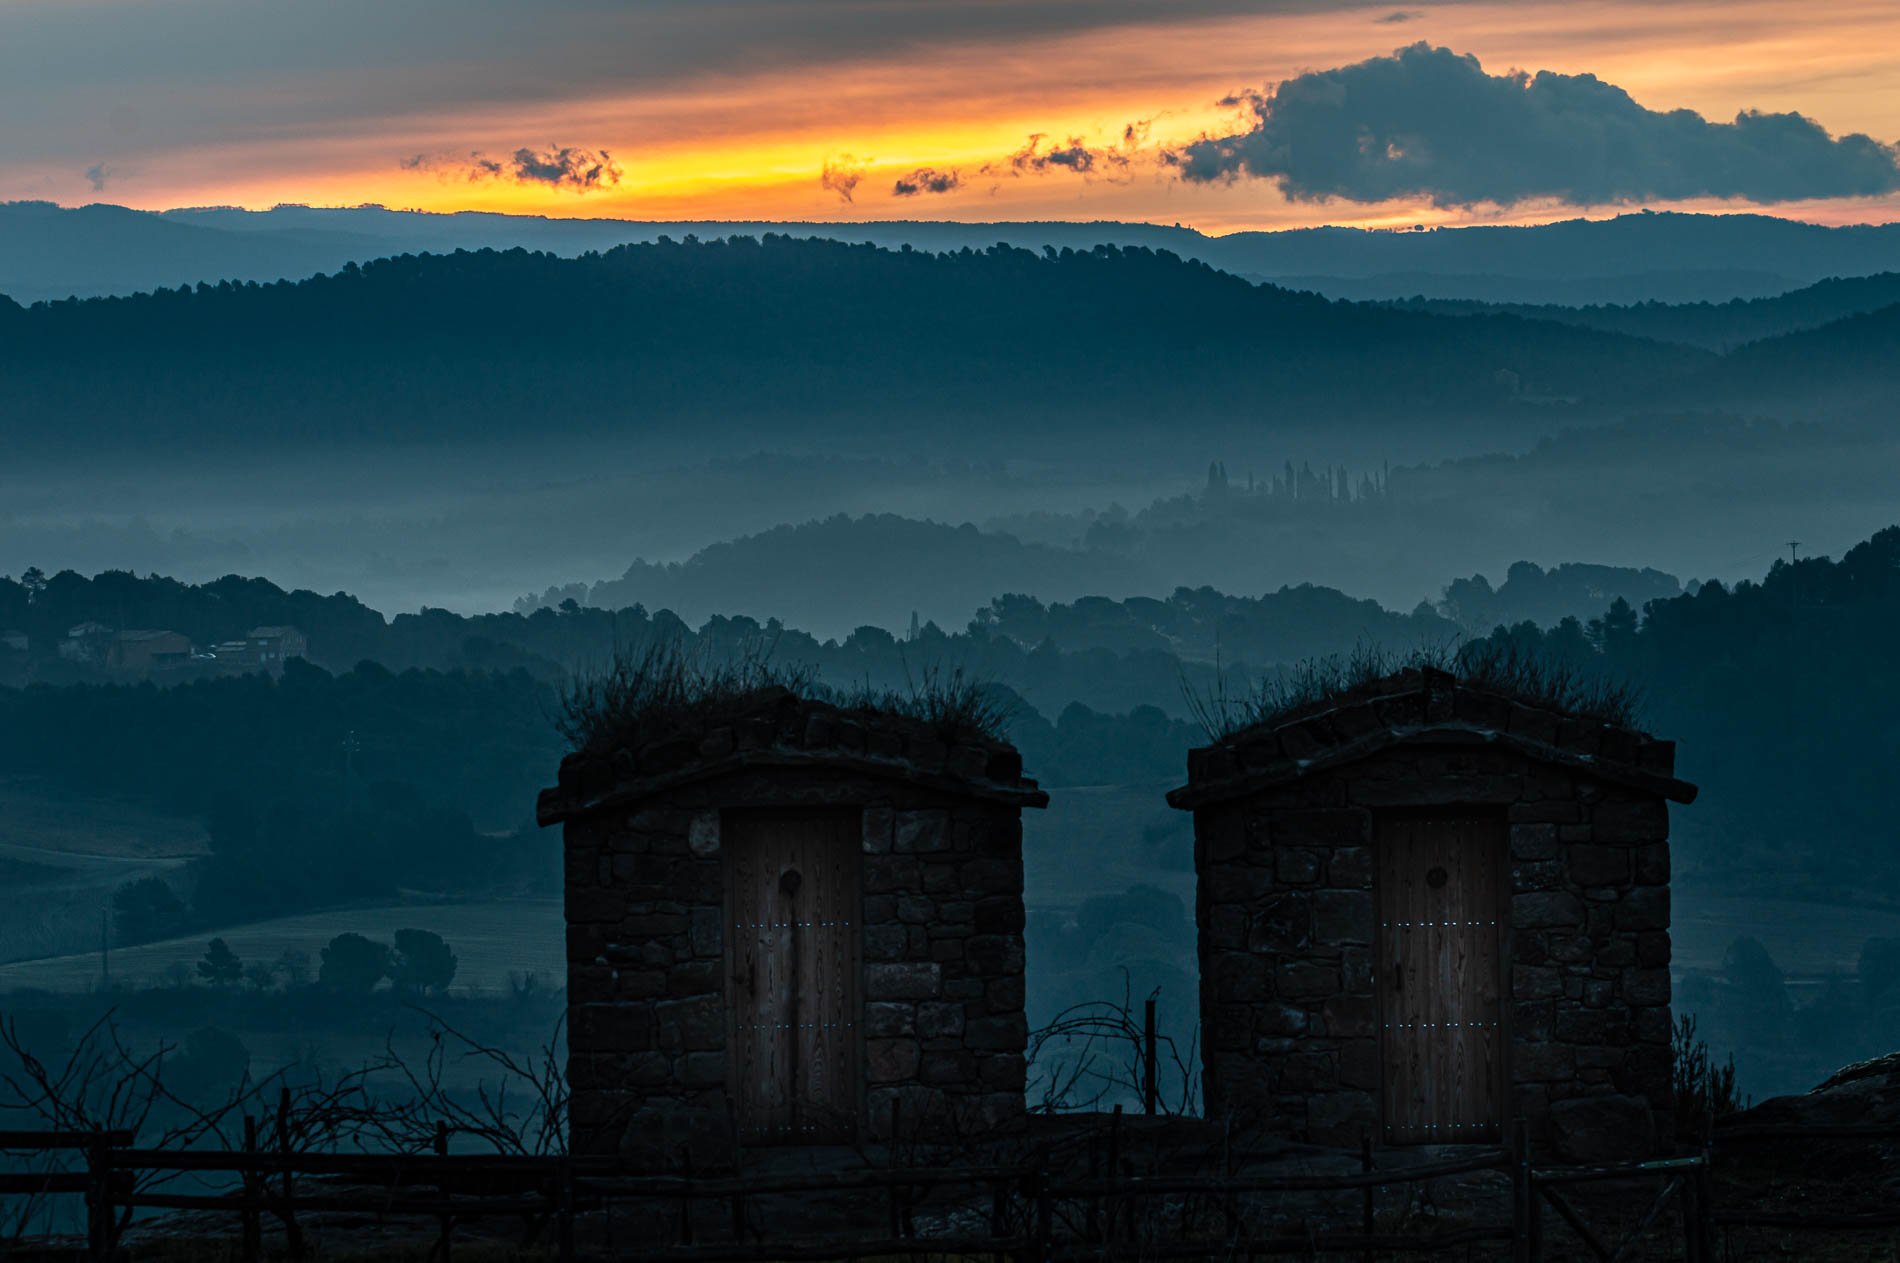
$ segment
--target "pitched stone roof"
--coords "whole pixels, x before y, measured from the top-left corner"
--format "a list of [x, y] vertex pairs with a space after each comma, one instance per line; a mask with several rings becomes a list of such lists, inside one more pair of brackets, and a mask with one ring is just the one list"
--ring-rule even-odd
[[1399, 745], [1491, 746], [1685, 804], [1694, 800], [1698, 787], [1674, 777], [1675, 744], [1627, 727], [1525, 701], [1436, 669], [1403, 670], [1317, 707], [1306, 708], [1231, 735], [1214, 744], [1189, 752], [1189, 783], [1167, 795], [1172, 807], [1191, 809], [1229, 800], [1356, 762]]
[[1029, 807], [1046, 807], [1049, 796], [1024, 774], [1020, 754], [1007, 742], [970, 735], [949, 746], [928, 722], [891, 712], [845, 709], [776, 687], [762, 690], [737, 710], [721, 714], [701, 732], [661, 740], [636, 750], [572, 753], [561, 761], [558, 784], [540, 792], [536, 819], [544, 826], [609, 807], [625, 806], [692, 782], [754, 768], [831, 769], [936, 788], [945, 792]]

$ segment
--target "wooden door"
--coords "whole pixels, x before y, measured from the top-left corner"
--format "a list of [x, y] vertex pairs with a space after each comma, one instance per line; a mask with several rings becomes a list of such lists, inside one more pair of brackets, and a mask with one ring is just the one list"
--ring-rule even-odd
[[1378, 839], [1379, 986], [1382, 1033], [1384, 1138], [1390, 1143], [1501, 1142], [1505, 1094], [1503, 1000], [1507, 994], [1503, 946], [1508, 929], [1506, 826], [1498, 820], [1400, 817], [1381, 820]]
[[856, 812], [820, 814], [731, 814], [722, 823], [722, 848], [727, 856], [729, 1041], [728, 1078], [741, 1142], [836, 1143], [854, 1138], [859, 1111], [859, 1028], [861, 820]]

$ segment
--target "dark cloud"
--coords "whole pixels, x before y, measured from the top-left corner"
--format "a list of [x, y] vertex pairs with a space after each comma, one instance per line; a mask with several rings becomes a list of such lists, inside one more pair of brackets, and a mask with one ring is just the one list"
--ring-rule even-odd
[[1390, 25], [1402, 24], [1424, 16], [1422, 12], [1415, 10], [1395, 10], [1374, 19], [1375, 23]]
[[420, 154], [399, 161], [403, 169], [432, 171], [462, 177], [472, 182], [501, 180], [524, 185], [539, 185], [581, 193], [617, 186], [625, 173], [608, 151], [571, 147], [552, 147], [544, 151], [523, 146], [506, 159], [496, 159], [477, 151], [462, 158]]
[[[1030, 135], [1023, 147], [1005, 159], [1008, 169], [1018, 174], [1039, 173], [1054, 169], [1070, 171], [1082, 175], [1117, 173], [1125, 171], [1129, 164], [1129, 156], [1116, 147], [1092, 148], [1086, 145], [1080, 137], [1072, 137], [1063, 145], [1045, 144], [1046, 137], [1039, 133]], [[996, 164], [990, 164], [985, 171], [993, 171]]]
[[895, 181], [892, 191], [893, 196], [906, 197], [922, 194], [943, 194], [961, 187], [963, 182], [960, 174], [956, 169], [942, 170], [926, 167], [917, 169]]
[[583, 191], [619, 185], [623, 172], [608, 151], [564, 147], [545, 151], [522, 148], [514, 151], [511, 176], [519, 183], [536, 183], [579, 191]]
[[821, 172], [820, 181], [821, 187], [836, 193], [846, 204], [854, 201], [854, 190], [866, 175], [866, 167], [851, 155], [844, 154], [826, 161]]
[[1420, 42], [1384, 57], [1284, 81], [1270, 93], [1242, 93], [1226, 102], [1251, 112], [1253, 125], [1236, 135], [1204, 138], [1163, 156], [1185, 180], [1207, 182], [1247, 176], [1275, 180], [1293, 200], [1346, 199], [1365, 202], [1420, 195], [1443, 207], [1552, 198], [1579, 205], [1716, 196], [1766, 203], [1811, 198], [1881, 194], [1900, 188], [1900, 164], [1894, 149], [1859, 133], [1835, 139], [1804, 115], [1743, 112], [1731, 123], [1712, 123], [1691, 111], [1656, 112], [1642, 107], [1622, 89], [1589, 75], [1485, 73], [1476, 59]]
[[[1119, 143], [1094, 147], [1075, 135], [1058, 144], [1042, 132], [1029, 135], [1022, 146], [1010, 154], [975, 167], [975, 175], [990, 180], [1010, 179], [1054, 173], [1072, 173], [1088, 179], [1102, 179], [1112, 183], [1127, 182], [1136, 159], [1147, 145], [1152, 119], [1126, 123]], [[893, 196], [907, 197], [925, 193], [945, 193], [963, 186], [965, 181], [960, 170], [923, 167], [897, 179], [893, 187]]]
[[84, 174], [93, 192], [103, 192], [106, 188], [111, 175], [105, 164], [101, 162], [88, 167]]

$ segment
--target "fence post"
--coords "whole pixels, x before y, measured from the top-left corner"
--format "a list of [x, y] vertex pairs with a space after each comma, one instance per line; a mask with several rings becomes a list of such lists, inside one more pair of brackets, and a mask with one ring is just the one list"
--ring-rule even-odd
[[[438, 1247], [440, 1263], [452, 1263], [452, 1242], [453, 1216], [445, 1210], [439, 1217], [439, 1240]], [[445, 1120], [437, 1119], [433, 1145], [435, 1156], [444, 1159], [449, 1155], [449, 1127]], [[438, 1194], [446, 1203], [450, 1199], [451, 1187], [447, 1178], [447, 1172], [445, 1168], [439, 1172], [437, 1187]]]
[[1145, 1002], [1144, 1023], [1143, 1064], [1144, 1068], [1143, 1089], [1144, 1113], [1151, 1116], [1156, 1114], [1158, 1101], [1156, 999], [1152, 995]]
[[293, 1151], [290, 1130], [291, 1092], [287, 1085], [280, 1088], [277, 1119], [277, 1152], [283, 1164], [281, 1176], [281, 1191], [283, 1203], [279, 1216], [284, 1226], [288, 1255], [294, 1260], [301, 1260], [304, 1255], [304, 1244], [301, 1229], [295, 1218], [294, 1199], [294, 1183], [290, 1163]]
[[[1008, 1181], [1001, 1176], [992, 1181], [991, 1191], [990, 1232], [993, 1241], [1000, 1241], [1006, 1233], [1006, 1209], [1008, 1190]], [[992, 1263], [1002, 1263], [1003, 1257], [999, 1249], [992, 1252]]]
[[1679, 1207], [1683, 1233], [1683, 1253], [1684, 1263], [1703, 1263], [1697, 1238], [1698, 1218], [1696, 1207], [1697, 1184], [1694, 1171], [1685, 1174], [1680, 1183], [1678, 1194]]
[[1046, 1170], [1038, 1170], [1031, 1175], [1035, 1198], [1035, 1219], [1033, 1235], [1033, 1257], [1040, 1263], [1048, 1259], [1053, 1251], [1053, 1201], [1050, 1189], [1050, 1179]]
[[1513, 1222], [1513, 1263], [1535, 1263], [1536, 1249], [1533, 1239], [1534, 1196], [1527, 1121], [1520, 1117], [1513, 1122], [1511, 1165]]
[[1124, 1209], [1121, 1198], [1117, 1192], [1121, 1173], [1121, 1130], [1123, 1107], [1118, 1103], [1112, 1109], [1106, 1173], [1110, 1192], [1106, 1195], [1104, 1240], [1112, 1241], [1117, 1237], [1119, 1221]]
[[1697, 1229], [1700, 1254], [1703, 1263], [1707, 1263], [1714, 1258], [1716, 1236], [1714, 1214], [1715, 1192], [1713, 1178], [1712, 1116], [1705, 1120], [1702, 1148], [1702, 1165], [1693, 1175], [1696, 1189]]
[[[1087, 1196], [1085, 1208], [1084, 1240], [1092, 1244], [1098, 1237], [1098, 1220], [1101, 1202], [1099, 1191], [1091, 1189]], [[1087, 1145], [1087, 1179], [1092, 1184], [1100, 1179], [1100, 1135], [1091, 1128]]]
[[259, 1263], [262, 1251], [261, 1238], [261, 1210], [262, 1188], [257, 1168], [257, 1159], [259, 1154], [257, 1120], [255, 1116], [246, 1113], [243, 1122], [243, 1144], [245, 1162], [242, 1180], [243, 1206], [241, 1213], [241, 1240], [240, 1253], [243, 1263]]
[[562, 1156], [557, 1193], [558, 1249], [560, 1263], [574, 1263], [576, 1255], [575, 1244], [575, 1195], [573, 1169], [571, 1156]]
[[[1373, 1235], [1375, 1227], [1375, 1189], [1369, 1185], [1363, 1190], [1362, 1231], [1368, 1238]], [[1360, 1153], [1362, 1174], [1370, 1174], [1374, 1167], [1370, 1126], [1362, 1126]], [[1374, 1251], [1369, 1246], [1365, 1253], [1365, 1263], [1373, 1263]]]
[[102, 1263], [110, 1258], [114, 1249], [114, 1222], [112, 1192], [112, 1164], [108, 1138], [103, 1128], [96, 1128], [87, 1148], [89, 1186], [88, 1195], [88, 1245], [92, 1257]]

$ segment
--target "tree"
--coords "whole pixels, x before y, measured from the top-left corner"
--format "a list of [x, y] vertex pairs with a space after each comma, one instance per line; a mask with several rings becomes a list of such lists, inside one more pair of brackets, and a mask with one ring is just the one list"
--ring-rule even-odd
[[391, 950], [387, 944], [375, 942], [357, 933], [345, 933], [334, 937], [321, 952], [319, 980], [324, 986], [343, 992], [368, 993], [390, 972]]
[[419, 993], [445, 991], [454, 978], [459, 961], [439, 934], [421, 929], [401, 929], [394, 934], [395, 952], [389, 975], [397, 987]]
[[162, 878], [151, 876], [119, 887], [112, 896], [114, 939], [120, 945], [144, 943], [177, 936], [185, 931], [189, 922], [189, 914], [183, 902]]
[[210, 942], [204, 957], [198, 962], [196, 967], [198, 975], [211, 985], [226, 987], [236, 984], [243, 975], [243, 962], [221, 937], [215, 937]]
[[299, 949], [291, 948], [284, 951], [274, 966], [274, 971], [282, 975], [287, 989], [301, 988], [309, 984], [311, 977], [311, 963], [307, 953]]

